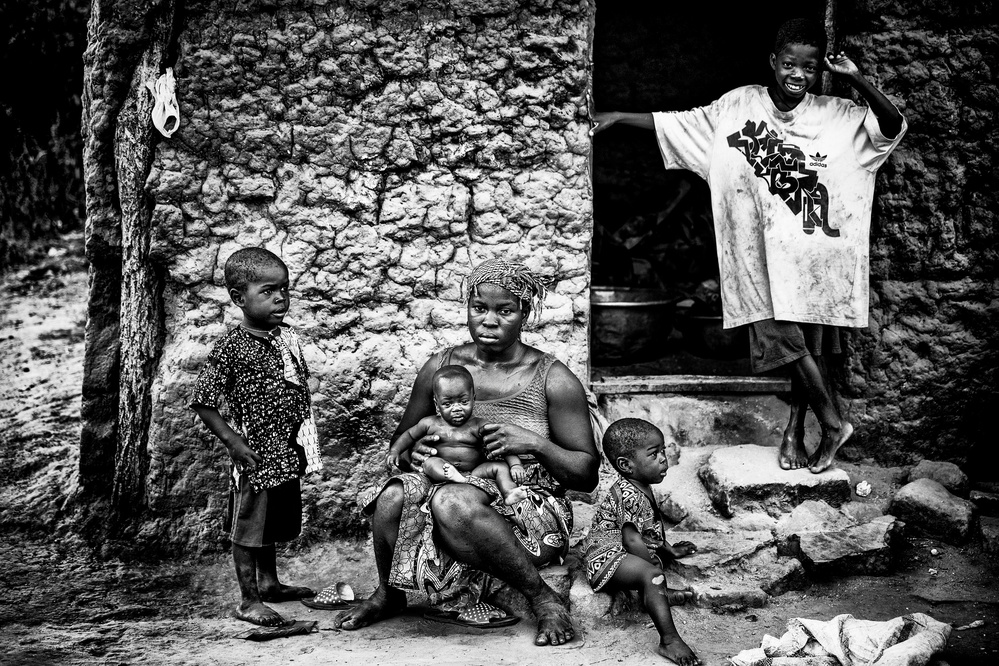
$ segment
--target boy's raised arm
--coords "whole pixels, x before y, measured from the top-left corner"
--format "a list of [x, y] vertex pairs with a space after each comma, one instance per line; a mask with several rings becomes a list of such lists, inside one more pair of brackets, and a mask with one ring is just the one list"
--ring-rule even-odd
[[619, 112], [613, 111], [611, 112], [594, 112], [592, 119], [594, 124], [590, 132], [591, 136], [617, 123], [634, 126], [645, 129], [654, 130], [655, 125], [652, 113], [641, 113]]
[[825, 64], [828, 70], [838, 75], [846, 77], [850, 83], [866, 101], [878, 120], [879, 126], [883, 135], [892, 140], [901, 131], [903, 120], [901, 114], [885, 95], [864, 77], [855, 63], [842, 52], [825, 56]]

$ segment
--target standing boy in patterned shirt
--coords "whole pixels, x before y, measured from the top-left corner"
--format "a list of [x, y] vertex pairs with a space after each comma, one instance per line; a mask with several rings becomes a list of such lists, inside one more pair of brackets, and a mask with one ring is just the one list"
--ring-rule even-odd
[[[263, 626], [281, 626], [288, 621], [262, 602], [279, 602], [315, 596], [310, 588], [285, 585], [278, 581], [275, 543], [292, 540], [301, 533], [301, 475], [321, 469], [308, 384], [309, 374], [296, 333], [282, 321], [289, 310], [289, 272], [281, 258], [262, 248], [244, 248], [231, 255], [225, 265], [225, 283], [232, 301], [242, 310], [242, 322], [216, 343], [197, 380], [192, 406], [207, 427], [225, 445], [232, 462], [229, 503], [225, 526], [231, 546], [241, 600], [234, 617]], [[220, 402], [227, 404], [228, 420], [219, 410]]]
[[[852, 436], [853, 426], [841, 416], [823, 358], [841, 352], [840, 329], [868, 326], [870, 224], [876, 172], [900, 141], [908, 125], [896, 107], [866, 78], [844, 52], [826, 54], [826, 36], [820, 23], [794, 18], [779, 28], [769, 62], [775, 76], [767, 86], [742, 86], [727, 93], [709, 105], [674, 113], [596, 112], [591, 135], [618, 123], [654, 130], [666, 168], [687, 168], [704, 178], [710, 186], [720, 270], [724, 327], [750, 324], [750, 362], [754, 373], [789, 367], [792, 383], [790, 416], [778, 457], [780, 467], [821, 473], [831, 466], [838, 450]], [[836, 97], [809, 94], [823, 68], [845, 79], [867, 103], [867, 107]], [[804, 446], [805, 413], [811, 406], [822, 428], [819, 446], [809, 455]]]

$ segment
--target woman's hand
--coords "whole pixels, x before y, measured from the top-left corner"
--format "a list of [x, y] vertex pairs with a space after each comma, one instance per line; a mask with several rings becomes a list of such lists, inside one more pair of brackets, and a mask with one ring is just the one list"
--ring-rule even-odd
[[535, 433], [522, 427], [510, 424], [496, 423], [489, 423], [482, 426], [483, 441], [489, 458], [500, 458], [511, 455], [533, 454], [538, 450], [540, 437]]
[[[426, 435], [415, 442], [410, 451], [408, 466], [413, 471], [420, 471], [425, 460], [437, 454], [437, 450], [432, 445], [440, 439], [437, 435]], [[400, 463], [406, 463], [405, 459], [401, 459]]]

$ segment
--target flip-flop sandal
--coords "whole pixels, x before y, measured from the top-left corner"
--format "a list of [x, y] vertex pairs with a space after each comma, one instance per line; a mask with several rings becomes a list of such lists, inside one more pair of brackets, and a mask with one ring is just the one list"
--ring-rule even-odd
[[320, 610], [341, 610], [350, 608], [358, 603], [350, 585], [342, 581], [321, 590], [313, 599], [300, 599], [301, 603], [307, 607]]
[[509, 615], [503, 611], [483, 601], [473, 606], [460, 610], [445, 611], [436, 609], [428, 610], [424, 615], [425, 619], [433, 621], [480, 629], [498, 628], [513, 625], [520, 621], [519, 616]]
[[318, 632], [318, 622], [314, 621], [296, 621], [287, 626], [277, 627], [258, 627], [235, 634], [233, 638], [255, 641], [266, 641], [278, 638], [313, 633]]

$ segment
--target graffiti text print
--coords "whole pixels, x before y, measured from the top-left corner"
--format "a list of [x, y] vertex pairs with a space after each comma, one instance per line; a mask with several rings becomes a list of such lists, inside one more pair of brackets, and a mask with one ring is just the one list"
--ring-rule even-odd
[[756, 176], [767, 181], [770, 193], [781, 198], [794, 214], [801, 215], [804, 234], [812, 234], [817, 226], [828, 236], [837, 238], [841, 233], [829, 225], [828, 216], [829, 197], [826, 187], [818, 181], [818, 172], [807, 168], [806, 154], [798, 147], [783, 141], [773, 130], [769, 129], [765, 121], [758, 123], [747, 121], [743, 129], [726, 137], [729, 146], [741, 151], [754, 170]]

